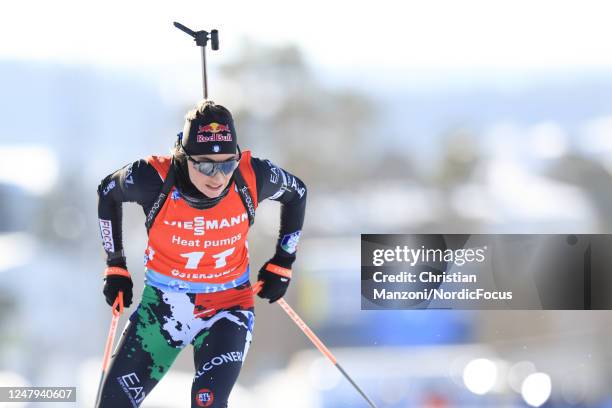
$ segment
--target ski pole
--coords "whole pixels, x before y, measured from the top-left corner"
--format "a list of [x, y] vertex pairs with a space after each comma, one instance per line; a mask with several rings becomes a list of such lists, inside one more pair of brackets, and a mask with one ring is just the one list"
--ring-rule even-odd
[[120, 290], [112, 307], [112, 315], [113, 315], [104, 351], [104, 354], [102, 366], [102, 371], [97, 394], [95, 407], [97, 407], [101, 395], [102, 385], [107, 369], [111, 354], [112, 349], [120, 316], [123, 312], [124, 308], [123, 299], [123, 292]]
[[177, 22], [173, 22], [174, 26], [194, 38], [197, 46], [201, 47], [202, 74], [203, 88], [203, 96], [206, 101], [208, 98], [208, 87], [206, 63], [206, 52], [205, 52], [208, 40], [211, 40], [211, 46], [212, 50], [218, 50], [219, 48], [218, 30], [213, 30], [209, 33], [206, 31], [198, 31], [196, 32], [185, 26]]
[[[337, 361], [332, 353], [289, 305], [282, 297], [276, 301], [281, 307], [324, 356], [328, 358], [331, 362], [343, 375], [359, 393], [367, 402], [372, 408], [377, 408], [375, 404], [372, 401], [364, 392], [352, 379]], [[252, 289], [254, 294], [256, 294], [262, 289], [263, 281], [259, 281], [254, 284]]]

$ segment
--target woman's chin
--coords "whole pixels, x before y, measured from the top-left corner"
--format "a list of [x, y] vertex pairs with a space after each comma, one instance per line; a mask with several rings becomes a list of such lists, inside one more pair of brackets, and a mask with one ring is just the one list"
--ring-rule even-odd
[[219, 185], [215, 186], [204, 185], [200, 189], [203, 194], [210, 198], [215, 198], [219, 196], [223, 191], [224, 187], [223, 185]]

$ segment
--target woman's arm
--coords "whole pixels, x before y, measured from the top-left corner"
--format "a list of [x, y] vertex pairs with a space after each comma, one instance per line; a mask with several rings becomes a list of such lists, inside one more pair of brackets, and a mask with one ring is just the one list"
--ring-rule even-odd
[[270, 303], [274, 302], [285, 295], [292, 276], [291, 267], [296, 258], [297, 247], [300, 237], [305, 214], [307, 190], [305, 185], [300, 179], [269, 161], [252, 158], [252, 164], [256, 177], [258, 201], [260, 202], [266, 199], [271, 199], [282, 203], [279, 235], [274, 256], [263, 265], [258, 274], [258, 279], [264, 283], [258, 296], [269, 299]]
[[106, 265], [120, 267], [126, 269], [126, 260], [123, 253], [122, 230], [122, 202], [136, 202], [142, 206], [146, 214], [157, 197], [163, 183], [161, 178], [155, 169], [145, 160], [139, 160], [125, 166], [104, 178], [98, 187], [98, 209], [99, 223], [103, 245], [107, 255]]
[[261, 160], [257, 158], [252, 158], [251, 162], [256, 175], [258, 201], [261, 202], [266, 199], [276, 200], [282, 204], [279, 234], [276, 247], [276, 255], [294, 260], [301, 231], [304, 222], [307, 194], [307, 189], [304, 183], [297, 177], [282, 168], [278, 167], [268, 160]]

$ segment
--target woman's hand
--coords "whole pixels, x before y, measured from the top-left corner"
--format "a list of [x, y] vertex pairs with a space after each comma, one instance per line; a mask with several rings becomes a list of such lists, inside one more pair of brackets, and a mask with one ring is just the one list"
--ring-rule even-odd
[[258, 294], [258, 296], [265, 299], [269, 299], [269, 303], [272, 303], [284, 296], [288, 288], [291, 278], [291, 266], [293, 259], [288, 262], [288, 260], [275, 256], [264, 264], [258, 274], [258, 280], [263, 282], [262, 288]]
[[132, 303], [133, 291], [132, 292], [133, 285], [131, 277], [129, 273], [126, 269], [118, 267], [107, 267], [105, 273], [105, 283], [103, 293], [106, 297], [106, 301], [109, 306], [113, 305], [119, 292], [123, 292], [123, 302], [125, 307], [129, 307]]

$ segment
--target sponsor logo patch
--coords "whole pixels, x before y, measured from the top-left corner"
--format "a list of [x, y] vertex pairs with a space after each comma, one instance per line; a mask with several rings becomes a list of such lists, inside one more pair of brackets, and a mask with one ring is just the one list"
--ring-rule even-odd
[[140, 381], [136, 373], [133, 372], [116, 378], [118, 382], [123, 390], [128, 396], [134, 407], [138, 406], [140, 402], [142, 402], [145, 396], [144, 388], [140, 385]]
[[240, 192], [243, 196], [246, 202], [247, 208], [252, 217], [255, 217], [255, 209], [250, 195], [248, 192], [248, 188], [249, 187], [245, 186], [240, 189]]
[[243, 222], [248, 221], [248, 216], [246, 212], [227, 218], [213, 219], [206, 219], [202, 216], [197, 216], [192, 219], [194, 220], [186, 221], [172, 221], [164, 220], [163, 223], [169, 226], [187, 230], [194, 230], [193, 235], [204, 235], [206, 230], [218, 230], [238, 226], [240, 226]]
[[195, 399], [197, 406], [202, 407], [208, 407], [212, 405], [214, 401], [214, 395], [212, 391], [208, 389], [204, 388], [199, 390], [198, 390], [195, 396]]
[[300, 236], [302, 233], [302, 231], [295, 231], [294, 233], [285, 235], [281, 241], [281, 248], [289, 254], [294, 254], [297, 249], [297, 245], [300, 240]]
[[265, 161], [268, 165], [270, 168], [271, 173], [270, 178], [270, 182], [274, 184], [277, 184], [279, 180], [279, 169], [269, 160], [265, 160]]
[[302, 185], [301, 187], [294, 176], [289, 176], [288, 174], [287, 180], [288, 178], [287, 187], [291, 189], [292, 189], [302, 198], [305, 192], [305, 189]]
[[[197, 134], [197, 142], [201, 143], [210, 142], [231, 142], [232, 140], [232, 135], [228, 133], [224, 135], [220, 134], [211, 135], [209, 136]], [[217, 147], [218, 149], [218, 146], [214, 146]]]
[[199, 125], [197, 135], [197, 142], [201, 143], [210, 142], [223, 142], [221, 141], [231, 142], [233, 139], [228, 125], [221, 124], [214, 122], [207, 125]]
[[233, 351], [231, 352], [225, 353], [214, 357], [202, 365], [201, 369], [198, 370], [194, 378], [198, 378], [217, 367], [217, 366], [221, 366], [227, 363], [243, 363], [243, 355], [242, 351]]
[[116, 184], [115, 180], [112, 180], [105, 188], [103, 191], [103, 195], [106, 196], [116, 185]]
[[220, 124], [216, 122], [211, 122], [210, 124], [206, 125], [199, 125], [198, 130], [198, 134], [203, 133], [211, 133], [215, 134], [221, 132], [229, 132], [230, 130], [229, 126], [228, 125]]
[[299, 242], [301, 231], [297, 231], [290, 234], [286, 234], [281, 241], [281, 247], [286, 253], [292, 254], [296, 252], [297, 246]]
[[112, 229], [112, 224], [110, 220], [99, 219], [99, 223], [101, 235], [102, 240], [105, 251], [110, 252], [115, 252], [114, 245]]
[[125, 183], [128, 184], [134, 184], [134, 183], [132, 175], [133, 169], [133, 163], [126, 168], [125, 177]]

